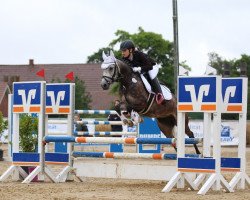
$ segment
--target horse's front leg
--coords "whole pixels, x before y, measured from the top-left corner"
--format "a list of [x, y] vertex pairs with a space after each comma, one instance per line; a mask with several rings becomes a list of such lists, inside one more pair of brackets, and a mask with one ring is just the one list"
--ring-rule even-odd
[[[186, 135], [190, 138], [195, 138], [193, 133], [190, 129], [188, 125], [189, 121], [188, 117], [189, 116], [185, 115], [185, 131]], [[197, 145], [195, 144], [193, 144], [194, 148], [195, 148], [196, 154], [201, 154], [201, 152], [199, 150]]]
[[124, 125], [128, 125], [130, 127], [134, 126], [134, 124], [132, 120], [128, 119], [128, 115], [125, 115], [121, 110], [121, 117], [120, 115], [121, 121], [122, 121]]

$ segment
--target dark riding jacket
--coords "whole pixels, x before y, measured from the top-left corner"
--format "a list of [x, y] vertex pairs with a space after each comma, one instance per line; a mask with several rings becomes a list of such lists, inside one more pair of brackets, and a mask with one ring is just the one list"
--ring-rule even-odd
[[86, 125], [82, 124], [75, 124], [75, 131], [88, 131], [88, 129]]
[[122, 60], [128, 63], [133, 67], [141, 67], [141, 73], [145, 73], [146, 71], [146, 73], [154, 68], [152, 67], [157, 63], [146, 54], [140, 51], [136, 50], [133, 53], [133, 60], [131, 61], [130, 59], [126, 58], [122, 58]]

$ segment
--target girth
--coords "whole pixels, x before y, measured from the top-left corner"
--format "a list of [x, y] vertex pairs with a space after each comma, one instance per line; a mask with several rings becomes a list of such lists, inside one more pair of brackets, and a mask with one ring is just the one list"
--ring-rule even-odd
[[155, 95], [156, 96], [154, 93], [150, 93], [147, 100], [147, 106], [142, 110], [137, 113], [142, 114], [146, 114], [150, 109], [155, 99]]

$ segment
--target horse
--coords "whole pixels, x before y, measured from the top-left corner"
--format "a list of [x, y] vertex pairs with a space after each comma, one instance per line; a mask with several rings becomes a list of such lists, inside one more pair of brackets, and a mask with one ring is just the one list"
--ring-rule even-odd
[[[102, 56], [104, 61], [101, 66], [103, 72], [101, 82], [101, 86], [104, 90], [108, 90], [111, 84], [115, 82], [119, 82], [122, 90], [123, 95], [127, 103], [132, 109], [140, 114], [140, 115], [155, 118], [160, 129], [167, 138], [174, 138], [173, 130], [176, 125], [177, 127], [177, 101], [176, 97], [172, 93], [172, 98], [168, 100], [163, 100], [166, 101], [162, 104], [158, 104], [155, 100], [155, 94], [148, 92], [144, 85], [143, 81], [138, 73], [134, 73], [131, 66], [125, 62], [115, 58], [113, 52], [111, 51], [109, 57], [103, 52]], [[194, 138], [194, 134], [190, 129], [188, 125], [189, 121], [187, 114], [185, 117], [185, 134], [190, 138]], [[196, 144], [193, 145], [197, 154], [201, 154]], [[173, 145], [176, 151], [178, 149]]]

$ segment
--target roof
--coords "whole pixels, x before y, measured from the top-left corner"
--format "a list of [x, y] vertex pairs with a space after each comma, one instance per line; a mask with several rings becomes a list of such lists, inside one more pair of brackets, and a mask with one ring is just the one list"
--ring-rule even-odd
[[0, 74], [3, 74], [3, 76], [0, 76], [0, 81], [4, 81], [4, 76], [18, 76], [20, 77], [19, 81], [40, 81], [44, 80], [43, 78], [36, 75], [37, 72], [43, 69], [45, 70], [45, 79], [47, 82], [51, 82], [54, 78], [55, 82], [58, 78], [62, 81], [66, 80], [64, 76], [70, 72], [74, 72], [74, 76], [76, 76], [85, 82], [86, 90], [90, 93], [92, 97], [92, 101], [91, 105], [92, 109], [110, 109], [110, 104], [115, 98], [115, 96], [110, 95], [108, 91], [103, 90], [100, 85], [102, 75], [101, 64], [79, 64], [81, 63], [75, 64], [32, 64], [26, 65], [0, 65]]

